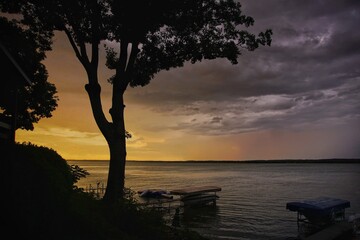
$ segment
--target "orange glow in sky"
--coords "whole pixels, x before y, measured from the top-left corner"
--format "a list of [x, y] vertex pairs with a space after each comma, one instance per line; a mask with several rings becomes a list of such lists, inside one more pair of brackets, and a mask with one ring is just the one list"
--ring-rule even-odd
[[[260, 48], [253, 52], [243, 52], [238, 65], [232, 65], [226, 60], [203, 61], [193, 65], [188, 63], [182, 68], [163, 71], [156, 75], [150, 84], [144, 87], [128, 88], [125, 94], [125, 126], [133, 137], [127, 141], [127, 160], [232, 160], [279, 159], [360, 158], [360, 119], [359, 104], [360, 74], [358, 70], [359, 55], [339, 46], [352, 46], [351, 38], [360, 36], [359, 31], [354, 30], [358, 24], [359, 12], [351, 11], [344, 6], [343, 11], [352, 13], [335, 16], [333, 11], [319, 18], [308, 14], [308, 9], [296, 8], [283, 11], [284, 15], [264, 13], [264, 6], [259, 7], [255, 1], [245, 1], [244, 10], [254, 17], [259, 28], [273, 28], [274, 34], [272, 46], [268, 48]], [[45, 62], [49, 75], [49, 81], [56, 85], [59, 98], [58, 107], [53, 113], [53, 118], [41, 119], [33, 131], [17, 130], [16, 135], [16, 142], [29, 142], [54, 149], [66, 159], [107, 160], [109, 156], [107, 144], [97, 127], [93, 118], [88, 97], [84, 87], [87, 82], [86, 74], [63, 33], [56, 33], [54, 41], [53, 51], [49, 52]], [[111, 99], [111, 86], [106, 80], [113, 74], [104, 66], [104, 51], [102, 51], [99, 72], [104, 112], [110, 121], [109, 111]], [[299, 22], [305, 15], [307, 20]], [[350, 41], [348, 45], [342, 41]], [[293, 20], [283, 21], [287, 18]]]

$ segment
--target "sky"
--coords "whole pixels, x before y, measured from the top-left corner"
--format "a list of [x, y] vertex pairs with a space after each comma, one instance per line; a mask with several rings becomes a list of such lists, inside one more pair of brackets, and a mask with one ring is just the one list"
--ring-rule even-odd
[[[347, 158], [360, 158], [360, 0], [242, 0], [243, 13], [255, 18], [255, 25], [247, 30], [255, 33], [271, 28], [274, 34], [271, 47], [261, 47], [253, 52], [243, 51], [236, 66], [223, 59], [204, 61], [194, 64], [187, 63], [184, 67], [160, 72], [146, 87], [128, 88], [125, 94], [125, 127], [133, 136], [127, 140], [127, 160], [247, 160]], [[54, 149], [67, 160], [109, 160], [109, 151], [106, 142], [97, 127], [92, 115], [89, 100], [84, 87], [87, 81], [85, 72], [63, 34], [58, 32], [54, 39], [54, 46], [44, 63], [49, 71], [49, 81], [55, 84], [58, 91], [59, 105], [51, 118], [40, 120], [33, 131], [17, 130], [16, 141], [33, 143]], [[106, 81], [112, 74], [101, 60], [99, 71], [104, 111], [109, 119], [111, 87]]]

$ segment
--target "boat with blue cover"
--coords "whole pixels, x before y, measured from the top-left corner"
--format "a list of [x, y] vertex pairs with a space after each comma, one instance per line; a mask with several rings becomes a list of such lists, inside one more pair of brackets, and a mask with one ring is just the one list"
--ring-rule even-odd
[[351, 215], [347, 220], [345, 216], [345, 209], [350, 208], [350, 201], [337, 198], [323, 197], [316, 198], [293, 202], [288, 202], [286, 205], [286, 209], [297, 212], [298, 239], [315, 240], [321, 240], [325, 239], [329, 240], [338, 239], [358, 239], [358, 227], [360, 218], [355, 215]]
[[320, 225], [329, 223], [333, 222], [337, 220], [345, 220], [345, 209], [350, 207], [350, 201], [336, 198], [324, 197], [318, 197], [320, 198], [309, 199], [301, 201], [295, 202], [288, 202], [286, 205], [286, 209], [298, 212], [298, 221], [303, 222], [308, 222], [314, 224]]

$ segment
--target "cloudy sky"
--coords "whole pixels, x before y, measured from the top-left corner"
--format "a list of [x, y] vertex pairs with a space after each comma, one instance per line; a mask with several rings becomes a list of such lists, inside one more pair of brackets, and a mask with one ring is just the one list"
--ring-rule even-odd
[[[126, 107], [126, 127], [134, 136], [127, 141], [128, 159], [133, 160], [232, 160], [279, 159], [360, 158], [360, 0], [242, 0], [243, 12], [255, 18], [255, 25], [247, 30], [257, 32], [270, 28], [274, 31], [272, 47], [262, 47], [253, 52], [244, 52], [235, 66], [225, 60], [204, 61], [195, 65], [187, 64], [183, 68], [160, 72], [148, 86], [128, 89], [125, 95]], [[109, 159], [109, 154], [106, 142], [96, 126], [91, 113], [89, 101], [84, 88], [87, 80], [85, 72], [72, 51], [64, 35], [57, 33], [53, 50], [45, 61], [50, 75], [49, 80], [57, 85], [59, 99], [59, 106], [52, 118], [41, 120], [33, 132], [17, 131], [17, 141], [28, 141], [53, 148], [66, 159]], [[100, 71], [105, 113], [110, 108], [111, 90], [106, 80], [111, 74], [102, 64]]]

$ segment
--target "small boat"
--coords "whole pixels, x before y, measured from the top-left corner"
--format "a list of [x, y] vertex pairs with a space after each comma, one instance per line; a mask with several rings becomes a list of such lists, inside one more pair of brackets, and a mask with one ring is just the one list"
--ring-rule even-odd
[[199, 205], [203, 205], [211, 203], [216, 204], [216, 200], [220, 197], [216, 193], [222, 190], [220, 187], [212, 186], [199, 186], [197, 187], [190, 187], [177, 189], [168, 191], [163, 189], [150, 189], [142, 190], [138, 191], [139, 197], [146, 200], [152, 202], [154, 202], [150, 200], [156, 200], [157, 203], [161, 202], [161, 199], [168, 199], [162, 202], [169, 203], [169, 199], [173, 202], [178, 201], [182, 206]]
[[139, 190], [138, 193], [140, 197], [145, 198], [165, 198], [172, 199], [173, 197], [174, 196], [170, 195], [168, 191], [160, 189], [148, 189], [144, 190]]
[[353, 215], [351, 219], [345, 219], [345, 209], [350, 207], [350, 202], [346, 200], [336, 198], [324, 197], [317, 198], [294, 202], [288, 202], [286, 205], [286, 209], [297, 212], [298, 238], [310, 240], [325, 239], [349, 239], [348, 237], [356, 234], [356, 228], [358, 225], [358, 215]]

